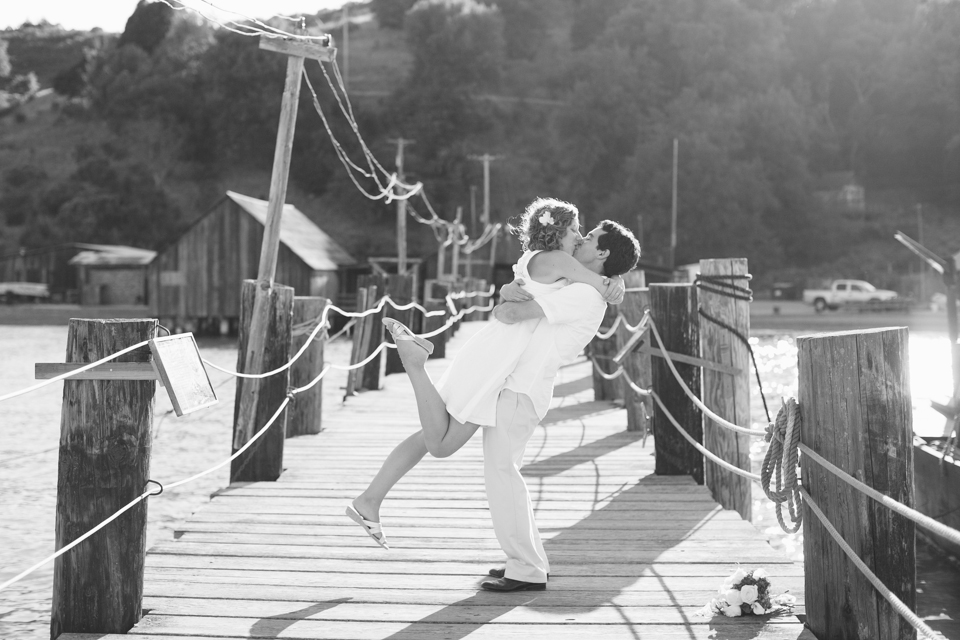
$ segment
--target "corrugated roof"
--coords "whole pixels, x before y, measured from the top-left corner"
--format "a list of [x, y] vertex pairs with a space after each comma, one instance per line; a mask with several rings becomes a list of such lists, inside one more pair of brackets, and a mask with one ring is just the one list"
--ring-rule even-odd
[[[340, 266], [356, 265], [356, 260], [304, 214], [291, 204], [284, 204], [280, 232], [280, 240], [310, 267], [315, 270], [335, 270]], [[268, 202], [233, 192], [227, 190], [227, 195], [261, 224], [265, 225], [267, 216]]]
[[79, 245], [89, 249], [81, 251], [69, 260], [68, 264], [86, 266], [139, 266], [149, 264], [156, 255], [155, 251], [120, 245]]

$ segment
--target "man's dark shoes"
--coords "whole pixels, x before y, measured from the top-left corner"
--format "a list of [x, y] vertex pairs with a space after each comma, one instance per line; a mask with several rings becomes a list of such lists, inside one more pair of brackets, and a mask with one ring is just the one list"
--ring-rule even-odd
[[[488, 571], [488, 575], [495, 578], [501, 578], [505, 577], [505, 568], [493, 568]], [[550, 575], [549, 572], [546, 576], [549, 581]]]
[[546, 583], [533, 583], [510, 579], [511, 578], [502, 577], [490, 580], [486, 580], [481, 583], [481, 587], [486, 590], [500, 592], [525, 591], [537, 591], [546, 590]]

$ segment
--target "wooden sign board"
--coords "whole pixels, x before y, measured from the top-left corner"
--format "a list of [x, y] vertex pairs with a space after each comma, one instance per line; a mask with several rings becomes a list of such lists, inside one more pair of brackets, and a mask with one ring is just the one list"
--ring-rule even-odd
[[154, 365], [164, 386], [167, 390], [175, 411], [178, 417], [216, 404], [218, 400], [200, 356], [198, 348], [192, 333], [187, 333], [158, 338], [150, 340], [149, 344], [154, 360]]

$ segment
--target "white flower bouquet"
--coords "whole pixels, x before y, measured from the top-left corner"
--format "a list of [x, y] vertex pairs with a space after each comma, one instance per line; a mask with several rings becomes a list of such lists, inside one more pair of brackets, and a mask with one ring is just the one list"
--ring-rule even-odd
[[728, 617], [737, 617], [743, 615], [764, 615], [779, 609], [793, 608], [797, 599], [788, 593], [771, 596], [771, 585], [766, 571], [761, 568], [748, 572], [739, 567], [734, 573], [726, 578], [718, 591], [721, 597], [710, 600], [700, 611], [699, 615], [712, 617], [721, 614]]

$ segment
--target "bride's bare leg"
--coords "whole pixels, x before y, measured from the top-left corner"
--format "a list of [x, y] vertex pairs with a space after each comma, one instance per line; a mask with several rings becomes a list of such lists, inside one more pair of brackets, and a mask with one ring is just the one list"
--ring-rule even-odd
[[365, 491], [353, 501], [354, 508], [366, 519], [373, 522], [380, 522], [379, 510], [383, 500], [395, 484], [418, 463], [427, 453], [422, 431], [418, 431], [401, 442], [388, 456], [378, 472]]
[[424, 368], [426, 359], [421, 348], [410, 342], [397, 342], [398, 351], [415, 393], [425, 446], [434, 457], [446, 457], [458, 450], [475, 432], [478, 426], [471, 423], [461, 423], [449, 415], [444, 401]]

